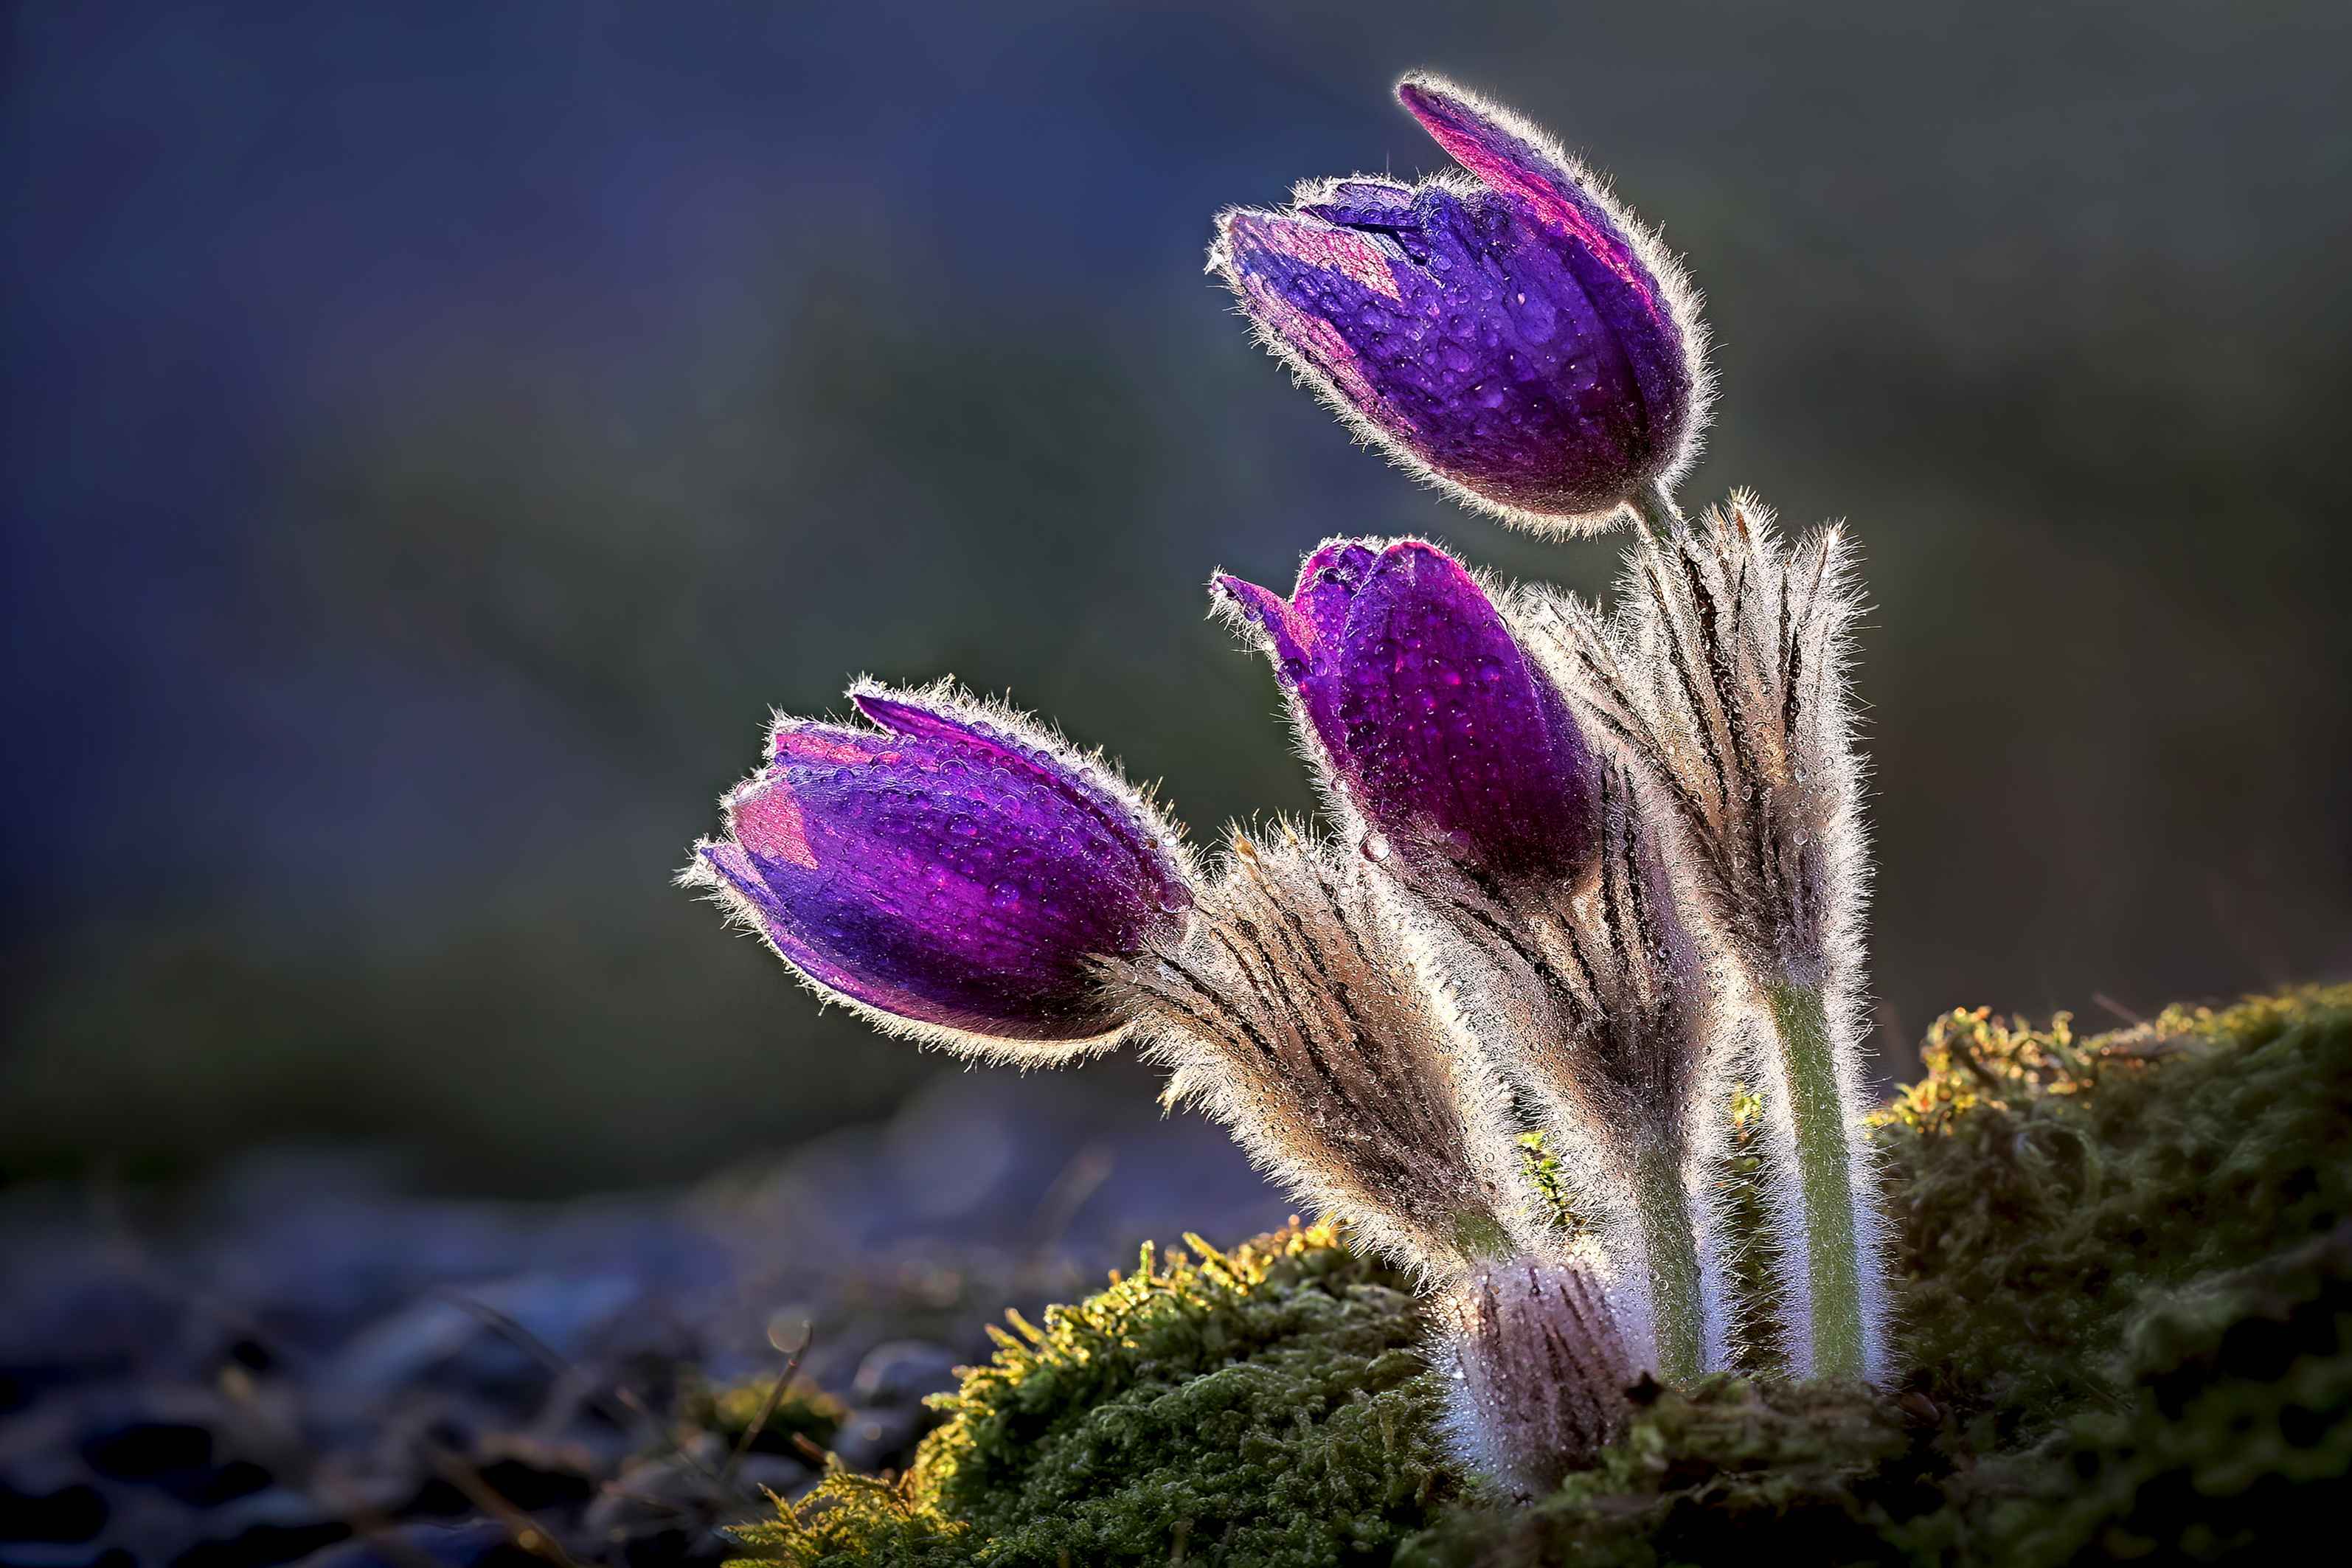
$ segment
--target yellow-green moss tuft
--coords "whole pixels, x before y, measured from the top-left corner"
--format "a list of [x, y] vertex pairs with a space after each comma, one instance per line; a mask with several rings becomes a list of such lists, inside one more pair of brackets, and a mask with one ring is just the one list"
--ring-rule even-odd
[[1878, 1120], [1906, 1266], [1900, 1338], [1927, 1393], [1991, 1420], [1985, 1445], [2012, 1443], [2087, 1398], [2110, 1396], [2117, 1386], [2108, 1363], [2124, 1326], [2142, 1302], [2202, 1275], [2246, 1267], [2352, 1219], [2352, 986], [2250, 1001], [2222, 1011], [2175, 1008], [2144, 1026], [2092, 1038], [2074, 1036], [2063, 1014], [2045, 1031], [1995, 1020], [1980, 1010], [1939, 1019], [1922, 1054], [1930, 1071]]
[[836, 1472], [777, 1523], [740, 1531], [744, 1546], [770, 1560], [797, 1564], [1079, 1563], [1162, 1563], [1186, 1554], [1279, 1568], [1382, 1558], [1459, 1485], [1444, 1466], [1433, 1430], [1440, 1393], [1420, 1357], [1421, 1322], [1401, 1276], [1347, 1249], [1333, 1226], [1293, 1226], [1224, 1254], [1199, 1239], [1160, 1260], [1148, 1247], [1137, 1270], [1076, 1306], [1050, 1308], [1040, 1326], [1015, 1317], [993, 1360], [935, 1403], [949, 1419], [925, 1440], [914, 1468], [895, 1484]]

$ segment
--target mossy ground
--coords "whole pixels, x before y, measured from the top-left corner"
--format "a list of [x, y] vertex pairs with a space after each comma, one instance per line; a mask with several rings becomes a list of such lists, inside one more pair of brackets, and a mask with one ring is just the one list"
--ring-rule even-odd
[[1417, 1352], [1423, 1329], [1405, 1280], [1349, 1251], [1332, 1227], [1291, 1228], [1223, 1254], [1196, 1240], [1034, 1326], [1017, 1321], [991, 1364], [971, 1371], [908, 1475], [888, 1479], [838, 1473], [773, 1521], [738, 1532], [751, 1559], [796, 1564], [1106, 1564], [1192, 1561], [1273, 1565], [1622, 1563], [2222, 1562], [2286, 1541], [2332, 1511], [2352, 1470], [2352, 987], [2252, 1001], [2221, 1012], [2178, 1009], [2135, 1029], [2088, 1038], [1963, 1012], [1938, 1021], [1927, 1047], [1927, 1074], [1878, 1120], [1890, 1195], [1903, 1226], [1900, 1334], [1912, 1371], [1895, 1392], [1721, 1375], [1685, 1392], [1651, 1390], [1629, 1433], [1593, 1468], [1528, 1508], [1499, 1507], [1449, 1467], [1434, 1436], [1439, 1391]]

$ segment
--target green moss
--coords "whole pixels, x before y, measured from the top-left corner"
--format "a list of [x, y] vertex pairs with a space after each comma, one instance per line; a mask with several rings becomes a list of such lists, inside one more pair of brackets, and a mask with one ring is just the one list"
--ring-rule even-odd
[[2031, 1495], [1996, 1518], [2001, 1560], [2025, 1564], [2140, 1562], [2168, 1552], [2176, 1561], [2217, 1562], [2242, 1559], [2267, 1542], [2316, 1542], [2339, 1530], [2344, 1485], [2352, 1472], [2352, 1224], [2252, 1268], [2213, 1277], [2166, 1296], [2136, 1314], [2113, 1370], [2122, 1402], [2076, 1415], [2052, 1441], [2008, 1465]]
[[[970, 1372], [909, 1474], [889, 1481], [836, 1471], [809, 1498], [740, 1537], [754, 1558], [796, 1564], [1103, 1564], [1192, 1561], [1255, 1564], [1700, 1563], [1782, 1554], [1817, 1563], [2053, 1563], [2159, 1555], [2213, 1561], [2330, 1506], [2352, 1465], [2352, 987], [2167, 1015], [2142, 1027], [2089, 1038], [1963, 1012], [1938, 1022], [1926, 1049], [1928, 1074], [1879, 1119], [1874, 1131], [1902, 1231], [1900, 1338], [1914, 1368], [1903, 1391], [1718, 1376], [1684, 1393], [1653, 1390], [1626, 1437], [1558, 1492], [1526, 1508], [1498, 1508], [1448, 1466], [1434, 1434], [1440, 1391], [1417, 1353], [1423, 1328], [1405, 1280], [1348, 1250], [1338, 1229], [1292, 1227], [1224, 1255], [1193, 1243], [1034, 1327], [1017, 1319], [991, 1364]], [[1725, 1171], [1737, 1213], [1754, 1211], [1754, 1151], [1736, 1142]], [[1740, 1272], [1764, 1282], [1760, 1253]]]
[[1526, 1508], [1460, 1507], [1402, 1547], [1397, 1568], [1482, 1568], [1552, 1563], [1610, 1565], [1769, 1560], [1785, 1550], [1812, 1563], [1881, 1562], [1939, 1545], [1948, 1534], [1944, 1485], [1954, 1462], [1936, 1446], [1934, 1430], [1869, 1391], [1853, 1384], [1769, 1383], [1717, 1375], [1685, 1394], [1661, 1390], [1593, 1469], [1570, 1477], [1558, 1492]]
[[840, 1400], [804, 1379], [796, 1377], [780, 1387], [772, 1377], [731, 1387], [690, 1389], [680, 1401], [680, 1416], [696, 1429], [717, 1434], [731, 1450], [787, 1455], [799, 1455], [803, 1440], [821, 1447], [832, 1441], [848, 1415]]
[[949, 1420], [925, 1441], [914, 1469], [894, 1484], [836, 1473], [777, 1524], [741, 1531], [747, 1548], [793, 1564], [1160, 1563], [1185, 1553], [1278, 1566], [1381, 1560], [1459, 1484], [1443, 1467], [1433, 1428], [1440, 1394], [1417, 1350], [1423, 1331], [1402, 1278], [1348, 1250], [1331, 1227], [1292, 1227], [1226, 1254], [1190, 1237], [1194, 1255], [1145, 1256], [1137, 1271], [1076, 1306], [1049, 1309], [1042, 1327], [1013, 1318], [1016, 1334], [998, 1332], [999, 1353], [938, 1403]]
[[1960, 1012], [1937, 1022], [1923, 1054], [1930, 1072], [1881, 1119], [1890, 1194], [1905, 1242], [1902, 1342], [1927, 1394], [1993, 1423], [1980, 1442], [2013, 1443], [2083, 1401], [2116, 1391], [2110, 1358], [2133, 1311], [2155, 1296], [2202, 1275], [2246, 1267], [2352, 1218], [2352, 986], [2249, 1002], [2221, 1012], [2177, 1009], [2141, 1027], [2088, 1039], [2074, 1035], [2063, 1014], [2045, 1031]]

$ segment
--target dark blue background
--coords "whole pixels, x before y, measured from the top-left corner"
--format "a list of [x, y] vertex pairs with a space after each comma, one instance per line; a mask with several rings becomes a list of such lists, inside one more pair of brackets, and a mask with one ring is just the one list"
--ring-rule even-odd
[[[5, 100], [6, 250], [5, 979], [0, 1142], [17, 1174], [110, 1160], [170, 1172], [264, 1140], [382, 1138], [422, 1151], [448, 1183], [559, 1188], [673, 1177], [886, 1107], [936, 1064], [817, 1012], [775, 963], [667, 885], [775, 706], [822, 711], [856, 671], [1010, 691], [1158, 780], [1204, 841], [1228, 815], [1308, 805], [1261, 668], [1202, 616], [1213, 566], [1276, 581], [1325, 533], [1427, 531], [1499, 570], [1602, 587], [1616, 548], [1515, 538], [1425, 495], [1360, 451], [1248, 342], [1200, 265], [1216, 206], [1278, 200], [1297, 177], [1443, 163], [1386, 91], [1402, 68], [1439, 68], [1550, 124], [1690, 258], [1722, 348], [1719, 426], [1687, 500], [1750, 484], [1793, 520], [1853, 519], [1877, 605], [1864, 651], [1883, 870], [1874, 938], [1889, 1068], [1943, 1006], [2138, 1008], [2352, 966], [2352, 559], [2336, 458], [2352, 395], [2345, 8], [2335, 5], [1528, 6], [988, 4], [215, 6], [30, 3], [12, 10]], [[1148, 1094], [1140, 1074], [1109, 1068], [1104, 1094]]]

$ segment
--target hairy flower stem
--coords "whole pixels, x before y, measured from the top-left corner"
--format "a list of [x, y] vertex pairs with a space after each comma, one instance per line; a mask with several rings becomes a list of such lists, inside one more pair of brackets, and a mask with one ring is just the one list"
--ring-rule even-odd
[[1864, 1331], [1853, 1186], [1853, 1160], [1822, 996], [1819, 989], [1785, 984], [1770, 986], [1767, 992], [1784, 1065], [1804, 1215], [1812, 1355], [1810, 1371], [1814, 1376], [1856, 1378], [1864, 1372]]
[[1489, 1211], [1483, 1209], [1465, 1209], [1458, 1216], [1454, 1226], [1454, 1238], [1463, 1256], [1475, 1264], [1506, 1261], [1516, 1255], [1517, 1247], [1503, 1223]]
[[1698, 1247], [1686, 1197], [1680, 1158], [1665, 1141], [1646, 1140], [1635, 1152], [1633, 1185], [1651, 1289], [1656, 1365], [1660, 1378], [1671, 1384], [1687, 1384], [1706, 1372], [1705, 1319]]
[[1672, 523], [1681, 520], [1683, 514], [1664, 483], [1654, 481], [1628, 497], [1624, 504], [1642, 531], [1654, 541], [1664, 536]]

